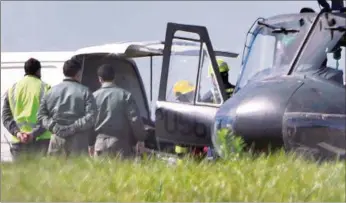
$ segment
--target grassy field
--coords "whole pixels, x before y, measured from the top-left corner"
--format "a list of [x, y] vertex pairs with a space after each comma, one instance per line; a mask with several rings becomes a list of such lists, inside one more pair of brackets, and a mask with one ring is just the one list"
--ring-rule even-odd
[[340, 162], [317, 164], [304, 161], [293, 156], [288, 156], [281, 152], [270, 156], [261, 156], [256, 158], [246, 157], [226, 162], [222, 161], [216, 163], [198, 162], [186, 160], [180, 165], [172, 166], [161, 160], [152, 160], [137, 162], [114, 160], [92, 160], [88, 158], [77, 158], [66, 160], [54, 158], [45, 158], [24, 161], [16, 163], [2, 163], [1, 192], [1, 201], [38, 201], [42, 202], [57, 201], [76, 201], [141, 202], [146, 201], [155, 202], [159, 201], [174, 202], [199, 202], [260, 201], [271, 202], [312, 201], [345, 202], [345, 162]]

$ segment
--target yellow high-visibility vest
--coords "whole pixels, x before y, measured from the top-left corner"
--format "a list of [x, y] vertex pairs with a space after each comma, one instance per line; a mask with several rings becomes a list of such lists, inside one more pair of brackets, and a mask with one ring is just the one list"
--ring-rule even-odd
[[[31, 132], [36, 125], [37, 121], [37, 114], [40, 106], [40, 102], [44, 95], [50, 88], [50, 86], [39, 79], [33, 76], [27, 75], [21, 80], [13, 85], [8, 91], [8, 96], [10, 108], [14, 119], [16, 122], [21, 132]], [[46, 131], [35, 139], [37, 140], [50, 139], [52, 132]], [[11, 143], [16, 143], [20, 142], [16, 135], [12, 135]]]
[[226, 91], [228, 98], [230, 98], [234, 90], [234, 88], [227, 88]]
[[[213, 103], [216, 104], [218, 104], [221, 100], [221, 95], [219, 95], [219, 94], [216, 90], [212, 90], [213, 99]], [[229, 88], [225, 89], [227, 97], [226, 99], [230, 98], [232, 96], [234, 89], [235, 88]]]

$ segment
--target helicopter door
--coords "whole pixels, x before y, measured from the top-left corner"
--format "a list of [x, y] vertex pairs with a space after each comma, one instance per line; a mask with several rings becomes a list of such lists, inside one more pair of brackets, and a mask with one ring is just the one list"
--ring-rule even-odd
[[167, 24], [166, 35], [161, 76], [160, 82], [159, 95], [156, 105], [155, 118], [155, 133], [159, 141], [170, 142], [176, 144], [202, 146], [211, 145], [211, 141], [210, 136], [212, 131], [211, 127], [213, 123], [215, 115], [218, 109], [225, 100], [226, 96], [219, 72], [213, 49], [206, 27], [169, 23]]

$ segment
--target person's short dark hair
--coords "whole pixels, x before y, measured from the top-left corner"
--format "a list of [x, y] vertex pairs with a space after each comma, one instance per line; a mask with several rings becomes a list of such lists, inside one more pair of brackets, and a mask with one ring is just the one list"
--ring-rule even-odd
[[63, 72], [64, 76], [69, 77], [73, 77], [77, 75], [77, 74], [81, 69], [81, 65], [77, 60], [73, 59], [70, 59], [66, 61], [63, 66]]
[[39, 60], [38, 62], [38, 60], [34, 58], [31, 58], [27, 60], [24, 65], [25, 74], [34, 75], [38, 72], [37, 71], [41, 69], [41, 64]]
[[113, 68], [110, 64], [103, 64], [105, 65], [101, 65], [98, 69], [97, 73], [99, 77], [100, 77], [105, 81], [113, 81], [115, 77], [115, 72]]
[[300, 12], [301, 13], [315, 13], [315, 11], [313, 9], [308, 7], [305, 7], [301, 9]]

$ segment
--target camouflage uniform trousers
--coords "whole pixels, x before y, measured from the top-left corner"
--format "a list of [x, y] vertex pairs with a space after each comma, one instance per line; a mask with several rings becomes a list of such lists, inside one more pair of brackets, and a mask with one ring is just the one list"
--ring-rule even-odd
[[88, 153], [87, 137], [86, 135], [80, 134], [76, 134], [71, 136], [65, 137], [60, 137], [54, 134], [51, 137], [48, 149], [48, 153], [46, 153], [50, 156], [58, 156], [62, 155], [66, 157], [72, 155], [70, 154], [76, 155], [80, 155]]
[[112, 137], [108, 136], [110, 137], [97, 137], [95, 144], [95, 148], [94, 155], [95, 158], [100, 157], [117, 157], [122, 159], [125, 158], [134, 158], [136, 154], [134, 149], [135, 148], [129, 145], [127, 147], [126, 144], [119, 142], [119, 141], [116, 137]]

